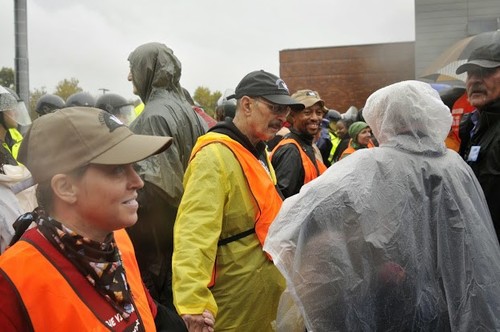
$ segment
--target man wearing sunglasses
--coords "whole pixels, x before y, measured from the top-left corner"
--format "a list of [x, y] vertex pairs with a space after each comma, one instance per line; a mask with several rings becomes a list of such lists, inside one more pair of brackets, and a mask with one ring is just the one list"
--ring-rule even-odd
[[229, 99], [236, 98], [236, 112], [233, 120], [227, 119], [211, 128], [207, 134], [199, 138], [192, 152], [191, 157], [184, 179], [184, 193], [174, 227], [173, 282], [174, 304], [190, 331], [210, 331], [209, 327], [205, 325], [206, 318], [212, 314], [216, 317], [215, 331], [273, 331], [272, 324], [276, 316], [279, 299], [285, 285], [284, 280], [270, 259], [262, 250], [268, 228], [282, 204], [282, 198], [276, 187], [276, 178], [267, 154], [265, 142], [273, 137], [280, 130], [290, 111], [303, 109], [304, 105], [291, 98], [285, 82], [276, 76], [262, 70], [249, 73], [242, 79]]
[[322, 174], [327, 169], [322, 161], [317, 159], [313, 145], [313, 141], [315, 137], [321, 130], [321, 122], [325, 113], [327, 110], [324, 106], [324, 102], [316, 91], [310, 90], [299, 90], [291, 97], [305, 105], [305, 109], [292, 111], [289, 116], [289, 121], [292, 125], [288, 134], [277, 145], [273, 150], [272, 155], [272, 163], [276, 171], [276, 175], [278, 180], [278, 186], [285, 198], [289, 197], [299, 192], [302, 186]]
[[460, 153], [473, 170], [480, 183], [485, 195], [497, 235], [500, 239], [500, 206], [497, 201], [500, 196], [500, 79], [500, 43], [494, 43], [474, 50], [466, 63], [457, 68], [456, 74], [467, 72], [466, 89], [469, 102], [476, 110], [464, 116], [460, 128], [460, 134], [461, 142]]

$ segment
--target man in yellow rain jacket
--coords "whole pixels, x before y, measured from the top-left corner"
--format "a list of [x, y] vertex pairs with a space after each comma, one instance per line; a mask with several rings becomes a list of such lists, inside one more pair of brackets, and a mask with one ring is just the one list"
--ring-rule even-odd
[[282, 126], [291, 109], [303, 109], [304, 105], [297, 102], [289, 96], [289, 92], [283, 80], [265, 71], [254, 71], [244, 77], [231, 97], [237, 99], [237, 107], [234, 119], [218, 123], [205, 135], [199, 138], [193, 150], [190, 163], [184, 178], [184, 193], [174, 227], [173, 282], [174, 304], [191, 331], [205, 327], [203, 312], [216, 316], [215, 331], [272, 331], [272, 323], [275, 319], [279, 299], [284, 287], [284, 281], [271, 260], [262, 250], [267, 230], [281, 206], [282, 198], [277, 189], [274, 171], [267, 155], [265, 141], [273, 137]]

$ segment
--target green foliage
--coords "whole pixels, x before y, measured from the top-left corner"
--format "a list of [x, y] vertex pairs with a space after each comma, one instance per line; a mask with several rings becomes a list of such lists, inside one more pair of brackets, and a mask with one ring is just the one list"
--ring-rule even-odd
[[15, 88], [15, 84], [14, 70], [11, 68], [6, 67], [2, 67], [0, 70], [0, 85], [4, 87], [9, 87], [7, 88], [13, 89]]
[[57, 84], [55, 93], [53, 94], [60, 96], [63, 100], [67, 100], [67, 98], [73, 94], [78, 92], [82, 92], [83, 90], [82, 88], [78, 86], [79, 82], [79, 80], [75, 78], [71, 78], [70, 80], [66, 79], [65, 79]]
[[32, 92], [31, 90], [30, 95], [29, 109], [31, 117], [33, 118], [31, 119], [36, 118], [36, 106], [38, 101], [43, 95], [47, 94], [45, 87], [43, 87], [39, 89], [35, 88]]
[[221, 92], [216, 90], [212, 93], [209, 88], [201, 86], [195, 89], [193, 98], [205, 111], [208, 114], [213, 117], [215, 116], [215, 110], [218, 99], [222, 96]]

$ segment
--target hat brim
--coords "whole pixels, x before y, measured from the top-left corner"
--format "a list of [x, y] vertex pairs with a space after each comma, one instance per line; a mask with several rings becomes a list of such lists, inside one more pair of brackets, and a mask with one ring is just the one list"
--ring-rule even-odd
[[500, 62], [488, 60], [480, 59], [476, 59], [478, 60], [473, 60], [466, 62], [468, 63], [463, 64], [456, 69], [456, 74], [461, 74], [474, 68], [478, 66], [484, 68], [491, 68], [500, 67]]
[[293, 110], [303, 110], [305, 107], [305, 105], [296, 101], [296, 100], [287, 95], [263, 95], [265, 96], [260, 96], [276, 104], [281, 105], [286, 105], [290, 106]]
[[321, 99], [316, 97], [310, 96], [312, 97], [300, 98], [300, 100], [305, 106], [305, 108], [309, 108], [318, 103], [324, 112], [329, 110], [325, 106], [325, 102]]
[[171, 137], [158, 136], [138, 135], [133, 134], [118, 143], [89, 162], [91, 164], [116, 165], [130, 164], [144, 159], [150, 156], [163, 152], [172, 144], [173, 138]]

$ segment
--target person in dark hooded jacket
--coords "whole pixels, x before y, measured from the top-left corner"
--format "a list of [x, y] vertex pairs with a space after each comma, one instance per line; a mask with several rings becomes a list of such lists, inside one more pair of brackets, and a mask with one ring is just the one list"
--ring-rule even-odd
[[130, 71], [128, 80], [132, 82], [134, 93], [138, 95], [145, 104], [143, 112], [129, 126], [134, 133], [161, 136], [170, 136], [174, 138], [171, 149], [137, 163], [137, 170], [146, 185], [139, 192], [138, 222], [132, 227], [128, 231], [135, 248], [139, 265], [143, 279], [153, 297], [162, 304], [173, 308], [171, 284], [171, 259], [173, 248], [173, 226], [183, 191], [183, 177], [193, 147], [198, 137], [204, 133], [203, 124], [186, 100], [180, 83], [181, 71], [181, 64], [170, 48], [161, 43], [153, 42], [139, 46], [129, 55]]
[[492, 218], [497, 236], [500, 240], [500, 206], [498, 202], [500, 195], [500, 75], [500, 44], [494, 43], [475, 49], [466, 63], [457, 68], [456, 74], [467, 73], [466, 87], [469, 103], [477, 109], [464, 116], [460, 125], [460, 134], [461, 144], [459, 152], [472, 169], [477, 177], [485, 196]]

